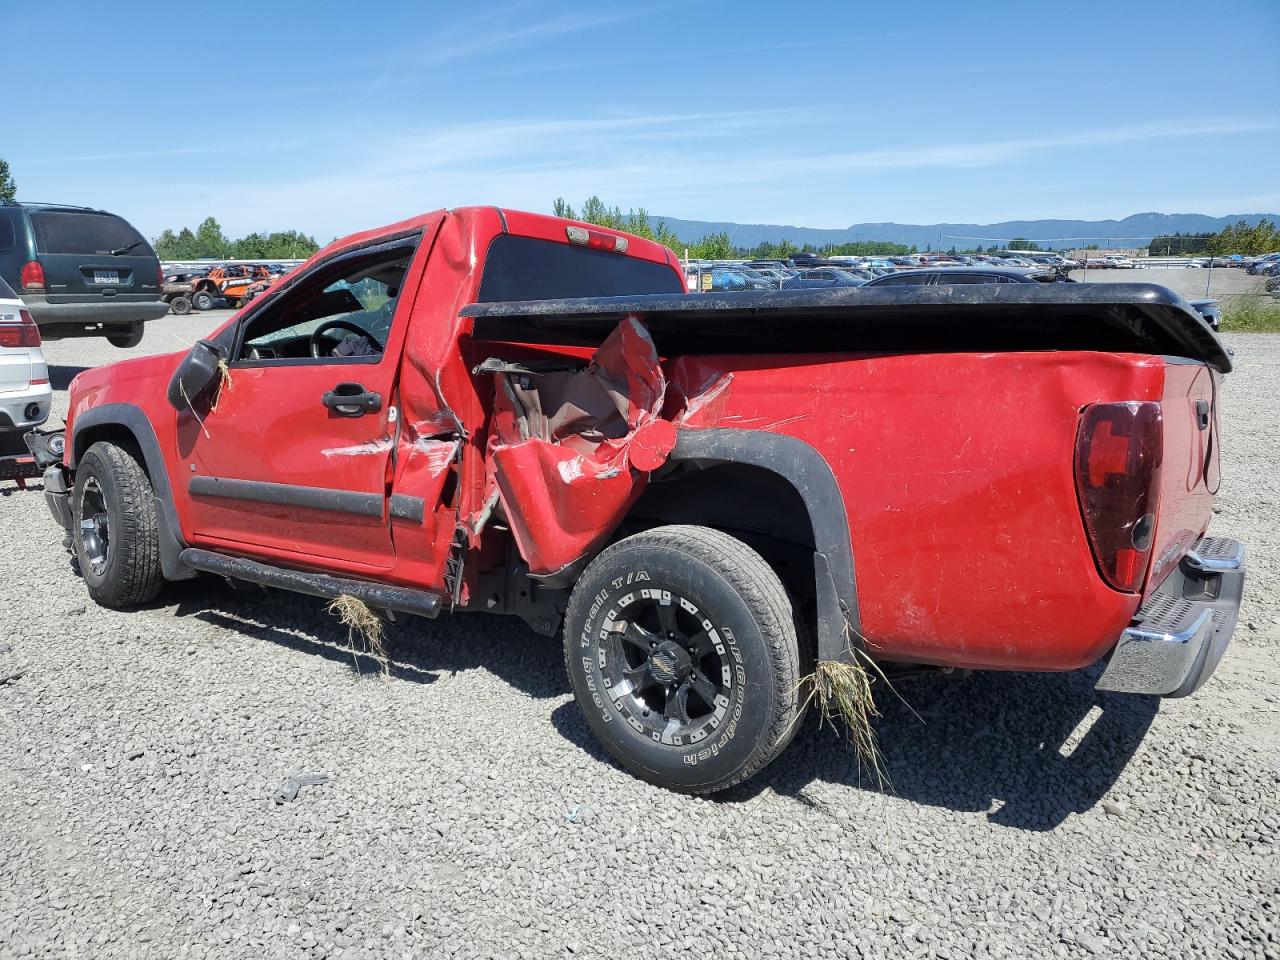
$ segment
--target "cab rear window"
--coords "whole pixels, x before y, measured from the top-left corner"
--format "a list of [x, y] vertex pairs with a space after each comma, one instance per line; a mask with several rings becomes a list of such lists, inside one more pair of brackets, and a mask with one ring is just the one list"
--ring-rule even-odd
[[477, 300], [484, 302], [685, 293], [680, 276], [668, 265], [565, 243], [503, 234], [490, 243]]
[[129, 252], [135, 255], [148, 255], [152, 252], [139, 233], [126, 221], [114, 215], [82, 212], [34, 211], [29, 214], [39, 252], [49, 254], [104, 254], [140, 243]]

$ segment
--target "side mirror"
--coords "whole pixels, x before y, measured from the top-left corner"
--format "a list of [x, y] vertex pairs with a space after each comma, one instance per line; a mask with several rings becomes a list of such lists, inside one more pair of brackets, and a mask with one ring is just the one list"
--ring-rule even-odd
[[215, 346], [201, 339], [179, 363], [168, 385], [167, 398], [171, 406], [180, 411], [189, 410], [219, 377], [218, 365], [222, 355]]

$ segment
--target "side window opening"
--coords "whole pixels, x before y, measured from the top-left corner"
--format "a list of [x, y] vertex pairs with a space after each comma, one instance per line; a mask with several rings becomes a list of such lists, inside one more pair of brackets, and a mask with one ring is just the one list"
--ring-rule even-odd
[[419, 237], [343, 257], [330, 264], [319, 266], [265, 305], [246, 322], [236, 355], [236, 362], [295, 361], [303, 364], [324, 361], [376, 362], [384, 353], [406, 274]]

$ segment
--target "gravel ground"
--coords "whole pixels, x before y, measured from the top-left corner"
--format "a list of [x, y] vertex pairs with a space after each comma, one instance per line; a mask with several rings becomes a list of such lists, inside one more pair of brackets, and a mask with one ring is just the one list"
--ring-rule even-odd
[[1072, 271], [1071, 275], [1076, 281], [1099, 282], [1137, 282], [1161, 284], [1190, 299], [1212, 297], [1219, 298], [1250, 294], [1259, 295], [1265, 292], [1265, 278], [1248, 274], [1244, 269], [1236, 268], [1195, 269], [1154, 267], [1150, 268], [1090, 270], [1086, 272], [1081, 270]]
[[[72, 573], [38, 492], [0, 496], [5, 541], [0, 600], [0, 957], [618, 957], [636, 948], [653, 957], [1279, 957], [1280, 705], [1275, 659], [1280, 636], [1276, 398], [1280, 393], [1280, 336], [1232, 336], [1240, 367], [1225, 391], [1225, 479], [1215, 528], [1249, 543], [1251, 575], [1241, 629], [1216, 678], [1194, 699], [1167, 702], [1093, 692], [1097, 669], [1064, 675], [980, 674], [905, 682], [900, 689], [921, 716], [890, 700], [879, 728], [893, 790], [874, 790], [835, 735], [810, 723], [786, 754], [752, 782], [713, 801], [674, 795], [643, 784], [611, 765], [592, 741], [568, 692], [558, 641], [538, 638], [517, 622], [477, 615], [392, 625], [390, 679], [345, 652], [345, 635], [313, 599], [276, 595], [270, 601], [205, 581], [173, 588], [149, 609], [125, 615], [95, 608]], [[61, 397], [75, 368], [125, 355], [102, 342], [62, 342], [46, 346]], [[171, 349], [213, 326], [211, 316], [161, 320], [135, 352]], [[310, 771], [333, 778], [279, 807], [270, 798], [287, 777]]]

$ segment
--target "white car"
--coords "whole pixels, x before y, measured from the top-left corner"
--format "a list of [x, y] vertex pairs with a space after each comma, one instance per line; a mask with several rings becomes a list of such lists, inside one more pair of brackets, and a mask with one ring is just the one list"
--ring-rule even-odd
[[1129, 258], [1117, 255], [1108, 255], [1103, 259], [1107, 260], [1112, 268], [1125, 269], [1132, 269], [1136, 266]]
[[30, 456], [23, 440], [23, 434], [43, 423], [49, 417], [52, 395], [48, 369], [40, 346], [41, 340], [36, 323], [22, 302], [4, 280], [0, 278], [0, 478], [13, 478], [32, 475], [29, 469]]

